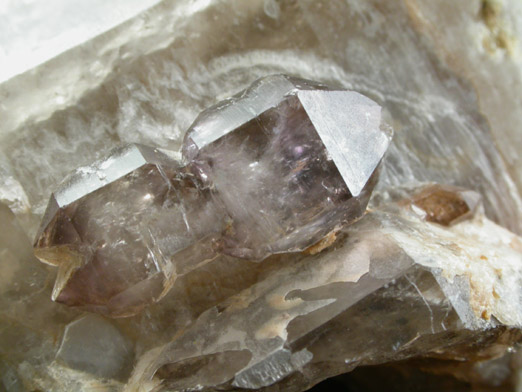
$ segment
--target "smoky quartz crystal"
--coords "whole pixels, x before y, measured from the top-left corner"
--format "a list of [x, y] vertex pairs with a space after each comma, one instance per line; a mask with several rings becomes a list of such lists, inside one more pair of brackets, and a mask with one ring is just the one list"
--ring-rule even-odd
[[370, 99], [356, 92], [330, 88], [314, 82], [276, 74], [260, 79], [245, 91], [202, 112], [187, 132], [181, 154], [141, 145], [130, 145], [120, 148], [101, 161], [75, 171], [52, 195], [35, 244], [35, 253], [40, 260], [60, 267], [52, 298], [59, 302], [116, 317], [135, 314], [148, 304], [157, 301], [170, 289], [176, 278], [208, 262], [220, 254], [259, 261], [273, 254], [302, 251], [362, 216], [378, 177], [379, 166], [391, 140], [391, 130], [381, 124], [381, 107]]

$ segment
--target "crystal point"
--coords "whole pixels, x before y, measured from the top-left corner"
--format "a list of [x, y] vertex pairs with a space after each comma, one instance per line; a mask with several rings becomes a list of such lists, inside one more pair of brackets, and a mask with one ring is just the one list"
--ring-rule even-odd
[[298, 92], [298, 97], [310, 120], [352, 195], [357, 196], [362, 192], [371, 176], [379, 164], [389, 144], [389, 139], [385, 132], [381, 131], [381, 107], [371, 100], [362, 95], [352, 91], [337, 91], [303, 90]]
[[[35, 254], [42, 261], [60, 267], [52, 298], [59, 302], [114, 316], [125, 316], [137, 312], [145, 305], [161, 298], [169, 287], [176, 273], [171, 258], [178, 252], [213, 230], [220, 231], [215, 225], [221, 223], [205, 205], [206, 192], [201, 189], [195, 194], [196, 185], [179, 170], [179, 162], [164, 152], [140, 145], [130, 145], [116, 150], [107, 158], [72, 174], [53, 195], [35, 245]], [[186, 213], [198, 218], [196, 224], [188, 228], [185, 222]]]
[[163, 297], [177, 277], [207, 262], [220, 253], [242, 258], [261, 260], [272, 254], [305, 250], [342, 227], [360, 218], [363, 214], [378, 176], [379, 166], [392, 136], [381, 128], [381, 108], [375, 102], [355, 92], [331, 89], [317, 83], [276, 74], [257, 81], [249, 89], [203, 112], [187, 132], [182, 159], [175, 154], [142, 145], [129, 145], [116, 150], [107, 158], [73, 173], [52, 196], [35, 245], [35, 254], [46, 263], [60, 267], [53, 294], [56, 301], [113, 316], [126, 316]]
[[[391, 134], [381, 128], [381, 108], [375, 102], [353, 91], [337, 90], [312, 82], [281, 75], [275, 75], [260, 80], [244, 92], [203, 112], [188, 131], [185, 140], [184, 155], [215, 188], [217, 194], [233, 221], [232, 229], [225, 237], [225, 252], [240, 257], [263, 258], [272, 253], [302, 250], [318, 242], [332, 230], [355, 220], [362, 216], [376, 181], [378, 167], [390, 142]], [[216, 120], [230, 119], [225, 125]]]

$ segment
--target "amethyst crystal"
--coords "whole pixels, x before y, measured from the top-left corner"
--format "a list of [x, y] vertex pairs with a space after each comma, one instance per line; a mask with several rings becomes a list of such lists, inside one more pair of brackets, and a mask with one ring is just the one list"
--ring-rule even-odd
[[[53, 299], [59, 302], [114, 316], [126, 316], [138, 311], [146, 304], [157, 300], [163, 296], [171, 285], [176, 275], [182, 273], [186, 265], [195, 266], [205, 258], [194, 260], [184, 254], [174, 258], [180, 252], [213, 232], [218, 233], [222, 231], [223, 217], [212, 215], [220, 211], [210, 207], [208, 190], [194, 182], [193, 176], [186, 176], [180, 168], [178, 161], [161, 151], [141, 145], [130, 145], [114, 151], [110, 157], [87, 168], [80, 169], [73, 173], [51, 197], [35, 246], [35, 255], [43, 261], [60, 267], [53, 293]], [[189, 216], [191, 221], [190, 226], [187, 221]]]
[[235, 256], [261, 259], [273, 253], [301, 250], [314, 244], [331, 231], [360, 217], [363, 213], [377, 178], [377, 169], [390, 141], [389, 135], [381, 130], [381, 108], [374, 102], [356, 92], [333, 90], [315, 83], [283, 76], [272, 76], [260, 80], [246, 91], [203, 112], [188, 131], [185, 140], [184, 155], [197, 175], [215, 188], [217, 197], [231, 217], [232, 226], [224, 236], [224, 251]]
[[271, 254], [304, 250], [332, 232], [362, 216], [378, 176], [379, 165], [391, 139], [391, 133], [381, 127], [381, 108], [373, 101], [355, 92], [333, 89], [311, 82], [280, 75], [262, 78], [244, 92], [203, 112], [187, 132], [181, 160], [176, 154], [140, 145], [131, 145], [118, 150], [106, 159], [91, 166], [77, 170], [52, 196], [35, 244], [36, 254], [42, 261], [60, 266], [53, 297], [57, 301], [114, 316], [124, 316], [136, 313], [145, 305], [161, 298], [170, 288], [176, 277], [196, 268], [221, 253], [243, 258], [262, 260]]

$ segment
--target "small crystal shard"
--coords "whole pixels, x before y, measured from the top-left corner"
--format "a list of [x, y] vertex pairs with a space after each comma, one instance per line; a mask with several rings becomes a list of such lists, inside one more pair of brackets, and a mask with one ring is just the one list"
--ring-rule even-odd
[[272, 254], [305, 250], [342, 227], [362, 216], [377, 180], [380, 163], [390, 142], [391, 133], [381, 127], [381, 108], [373, 101], [355, 92], [331, 89], [313, 82], [278, 75], [261, 79], [246, 91], [203, 112], [186, 134], [182, 160], [171, 153], [140, 145], [131, 145], [120, 149], [104, 160], [76, 171], [52, 196], [36, 242], [36, 255], [43, 261], [60, 267], [53, 296], [56, 301], [113, 316], [125, 316], [135, 313], [147, 304], [158, 300], [168, 291], [175, 278], [210, 260], [220, 253], [242, 258], [261, 260]]
[[447, 226], [451, 225], [468, 218], [473, 215], [480, 204], [481, 200], [480, 193], [454, 186], [436, 184], [424, 188], [413, 196], [412, 201], [412, 208], [423, 215], [425, 220]]

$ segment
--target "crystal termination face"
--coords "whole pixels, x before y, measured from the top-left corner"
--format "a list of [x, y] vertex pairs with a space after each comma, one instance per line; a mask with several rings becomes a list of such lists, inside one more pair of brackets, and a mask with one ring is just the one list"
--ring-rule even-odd
[[60, 267], [52, 298], [59, 302], [116, 317], [128, 316], [138, 312], [146, 305], [158, 300], [170, 289], [176, 278], [210, 261], [220, 253], [251, 260], [262, 260], [272, 254], [301, 251], [321, 241], [324, 237], [361, 217], [377, 180], [380, 163], [391, 140], [391, 132], [381, 127], [381, 108], [375, 102], [356, 92], [332, 89], [314, 82], [277, 75], [260, 79], [245, 91], [202, 112], [187, 132], [181, 155], [141, 145], [130, 145], [116, 150], [106, 159], [76, 171], [52, 195], [35, 244], [35, 253], [40, 260]]

